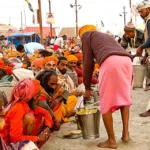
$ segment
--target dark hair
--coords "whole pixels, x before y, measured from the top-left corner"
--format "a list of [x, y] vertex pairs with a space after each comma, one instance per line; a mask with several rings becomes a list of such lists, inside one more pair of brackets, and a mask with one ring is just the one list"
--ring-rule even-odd
[[66, 60], [67, 62], [67, 58], [65, 57], [60, 57], [59, 56], [57, 65], [59, 65], [61, 61], [62, 60]]
[[46, 50], [41, 50], [40, 49], [39, 54], [43, 56], [41, 57], [44, 57], [51, 56], [53, 53]]
[[17, 51], [20, 52], [22, 51], [23, 48], [24, 50], [24, 46], [22, 45], [18, 45], [16, 48]]
[[67, 35], [63, 35], [62, 37], [67, 37]]
[[41, 85], [45, 90], [48, 89], [48, 84], [49, 78], [53, 75], [57, 77], [57, 75], [55, 71], [51, 70], [45, 70], [41, 72], [37, 75], [36, 79], [39, 80]]

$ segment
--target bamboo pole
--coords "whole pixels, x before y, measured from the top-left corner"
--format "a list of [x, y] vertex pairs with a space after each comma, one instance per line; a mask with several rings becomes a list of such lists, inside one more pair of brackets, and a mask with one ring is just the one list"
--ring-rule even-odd
[[39, 12], [39, 16], [38, 21], [39, 19], [40, 32], [41, 43], [43, 46], [43, 34], [42, 21], [42, 15], [41, 4], [41, 0], [38, 0], [38, 5], [39, 9], [38, 14]]

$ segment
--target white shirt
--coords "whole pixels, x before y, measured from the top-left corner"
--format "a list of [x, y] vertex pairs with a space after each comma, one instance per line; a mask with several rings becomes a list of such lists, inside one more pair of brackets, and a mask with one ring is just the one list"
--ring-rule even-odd
[[44, 46], [39, 43], [35, 42], [29, 42], [31, 43], [24, 44], [24, 49], [26, 54], [34, 54], [34, 51], [37, 50], [41, 49], [45, 49]]
[[50, 44], [54, 44], [55, 40], [55, 39], [52, 38], [50, 42]]
[[62, 37], [58, 38], [57, 38], [54, 43], [54, 45], [57, 45], [61, 47], [59, 48], [63, 48], [63, 46], [64, 42]]

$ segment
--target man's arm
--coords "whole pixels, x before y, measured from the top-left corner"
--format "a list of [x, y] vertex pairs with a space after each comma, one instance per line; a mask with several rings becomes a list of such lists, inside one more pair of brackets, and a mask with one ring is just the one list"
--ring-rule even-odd
[[94, 58], [91, 46], [90, 42], [91, 43], [90, 37], [86, 37], [84, 38], [83, 36], [82, 43], [83, 59], [83, 80], [85, 87], [86, 90], [90, 90], [91, 88], [91, 83], [94, 67]]
[[148, 31], [148, 38], [146, 42], [140, 47], [143, 49], [150, 48], [150, 20], [149, 20], [147, 25]]
[[125, 36], [125, 33], [122, 38], [120, 43], [123, 48], [126, 49], [128, 48], [128, 42]]

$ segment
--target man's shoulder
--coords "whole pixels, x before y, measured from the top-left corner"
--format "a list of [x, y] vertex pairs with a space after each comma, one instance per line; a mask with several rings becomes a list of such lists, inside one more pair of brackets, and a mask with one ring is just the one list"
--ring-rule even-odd
[[137, 37], [137, 38], [142, 39], [144, 38], [144, 31], [140, 29], [136, 29]]

